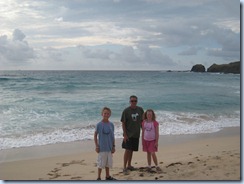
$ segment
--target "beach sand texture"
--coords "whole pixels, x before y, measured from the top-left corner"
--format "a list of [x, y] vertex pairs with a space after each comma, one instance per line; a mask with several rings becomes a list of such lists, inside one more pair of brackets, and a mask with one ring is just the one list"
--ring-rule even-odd
[[[113, 157], [113, 167], [110, 171], [111, 176], [119, 180], [206, 180], [241, 180], [240, 172], [241, 168], [240, 149], [240, 127], [234, 128], [227, 128], [217, 133], [192, 135], [170, 136], [160, 136], [159, 152], [157, 152], [158, 162], [162, 170], [158, 173], [154, 167], [150, 173], [146, 171], [147, 162], [145, 153], [141, 151], [141, 146], [139, 152], [134, 152], [132, 164], [136, 168], [127, 175], [122, 174], [123, 158], [124, 151], [121, 147], [121, 140], [116, 140], [116, 151]], [[55, 155], [42, 158], [22, 159], [14, 161], [0, 162], [0, 179], [5, 180], [96, 180], [97, 176], [97, 169], [96, 165], [97, 153], [93, 150], [94, 146], [93, 141], [87, 141], [85, 148], [76, 148], [73, 153], [63, 155], [59, 152]], [[102, 181], [105, 177], [105, 170], [102, 171]], [[12, 149], [12, 151], [18, 155], [18, 149]], [[45, 147], [41, 147], [42, 152], [48, 151]], [[65, 145], [60, 145], [63, 149], [65, 149]], [[0, 156], [4, 152], [0, 151]]]

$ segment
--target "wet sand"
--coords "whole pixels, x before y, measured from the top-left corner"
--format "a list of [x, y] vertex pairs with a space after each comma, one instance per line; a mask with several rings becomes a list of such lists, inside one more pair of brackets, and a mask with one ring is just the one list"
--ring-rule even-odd
[[[215, 133], [187, 135], [174, 135], [160, 136], [159, 147], [157, 154], [158, 161], [162, 171], [158, 173], [154, 167], [151, 172], [146, 171], [147, 162], [146, 157], [146, 153], [141, 151], [141, 145], [138, 152], [134, 152], [132, 163], [135, 168], [135, 171], [130, 171], [129, 175], [124, 175], [122, 172], [124, 150], [121, 147], [121, 139], [116, 139], [116, 151], [112, 158], [114, 162], [113, 167], [110, 171], [111, 176], [119, 180], [129, 180], [133, 181], [146, 180], [168, 180], [172, 181], [199, 180], [241, 180], [240, 169], [241, 169], [240, 148], [240, 127], [233, 127], [227, 128]], [[37, 146], [25, 148], [18, 148], [0, 151], [0, 180], [84, 180], [96, 180], [97, 176], [97, 169], [96, 164], [97, 154], [94, 149], [95, 148], [93, 140], [88, 141], [74, 142], [42, 146]], [[105, 172], [103, 169], [102, 176], [103, 181], [105, 177]]]

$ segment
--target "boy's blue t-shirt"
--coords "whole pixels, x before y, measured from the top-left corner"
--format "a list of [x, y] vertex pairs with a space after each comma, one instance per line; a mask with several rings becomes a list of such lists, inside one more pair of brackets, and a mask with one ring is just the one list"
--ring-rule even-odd
[[99, 122], [96, 126], [95, 132], [96, 131], [98, 135], [98, 140], [100, 152], [108, 152], [112, 151], [114, 139], [114, 126], [112, 122], [105, 123], [103, 122]]

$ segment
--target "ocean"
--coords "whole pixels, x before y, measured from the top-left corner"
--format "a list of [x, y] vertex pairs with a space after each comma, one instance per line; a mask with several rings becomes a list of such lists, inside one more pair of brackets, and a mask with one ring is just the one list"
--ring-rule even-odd
[[129, 98], [132, 94], [138, 96], [138, 106], [142, 106], [144, 110], [150, 108], [154, 109], [160, 128], [160, 135], [178, 134], [195, 134], [216, 132], [226, 127], [236, 127], [240, 126], [240, 74], [203, 73], [183, 72], [149, 71], [0, 71], [0, 150], [6, 149], [39, 145], [44, 145], [65, 142], [91, 140], [93, 137], [95, 126], [102, 118], [101, 111], [104, 106], [110, 107], [112, 111], [110, 119], [115, 124], [115, 138], [122, 138], [122, 129], [120, 119], [123, 109], [129, 106]]

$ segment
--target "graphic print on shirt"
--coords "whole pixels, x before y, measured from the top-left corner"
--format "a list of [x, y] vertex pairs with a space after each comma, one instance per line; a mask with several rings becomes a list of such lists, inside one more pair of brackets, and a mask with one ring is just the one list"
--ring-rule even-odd
[[140, 115], [137, 113], [135, 114], [131, 114], [132, 118], [133, 121], [137, 121], [137, 117]]

